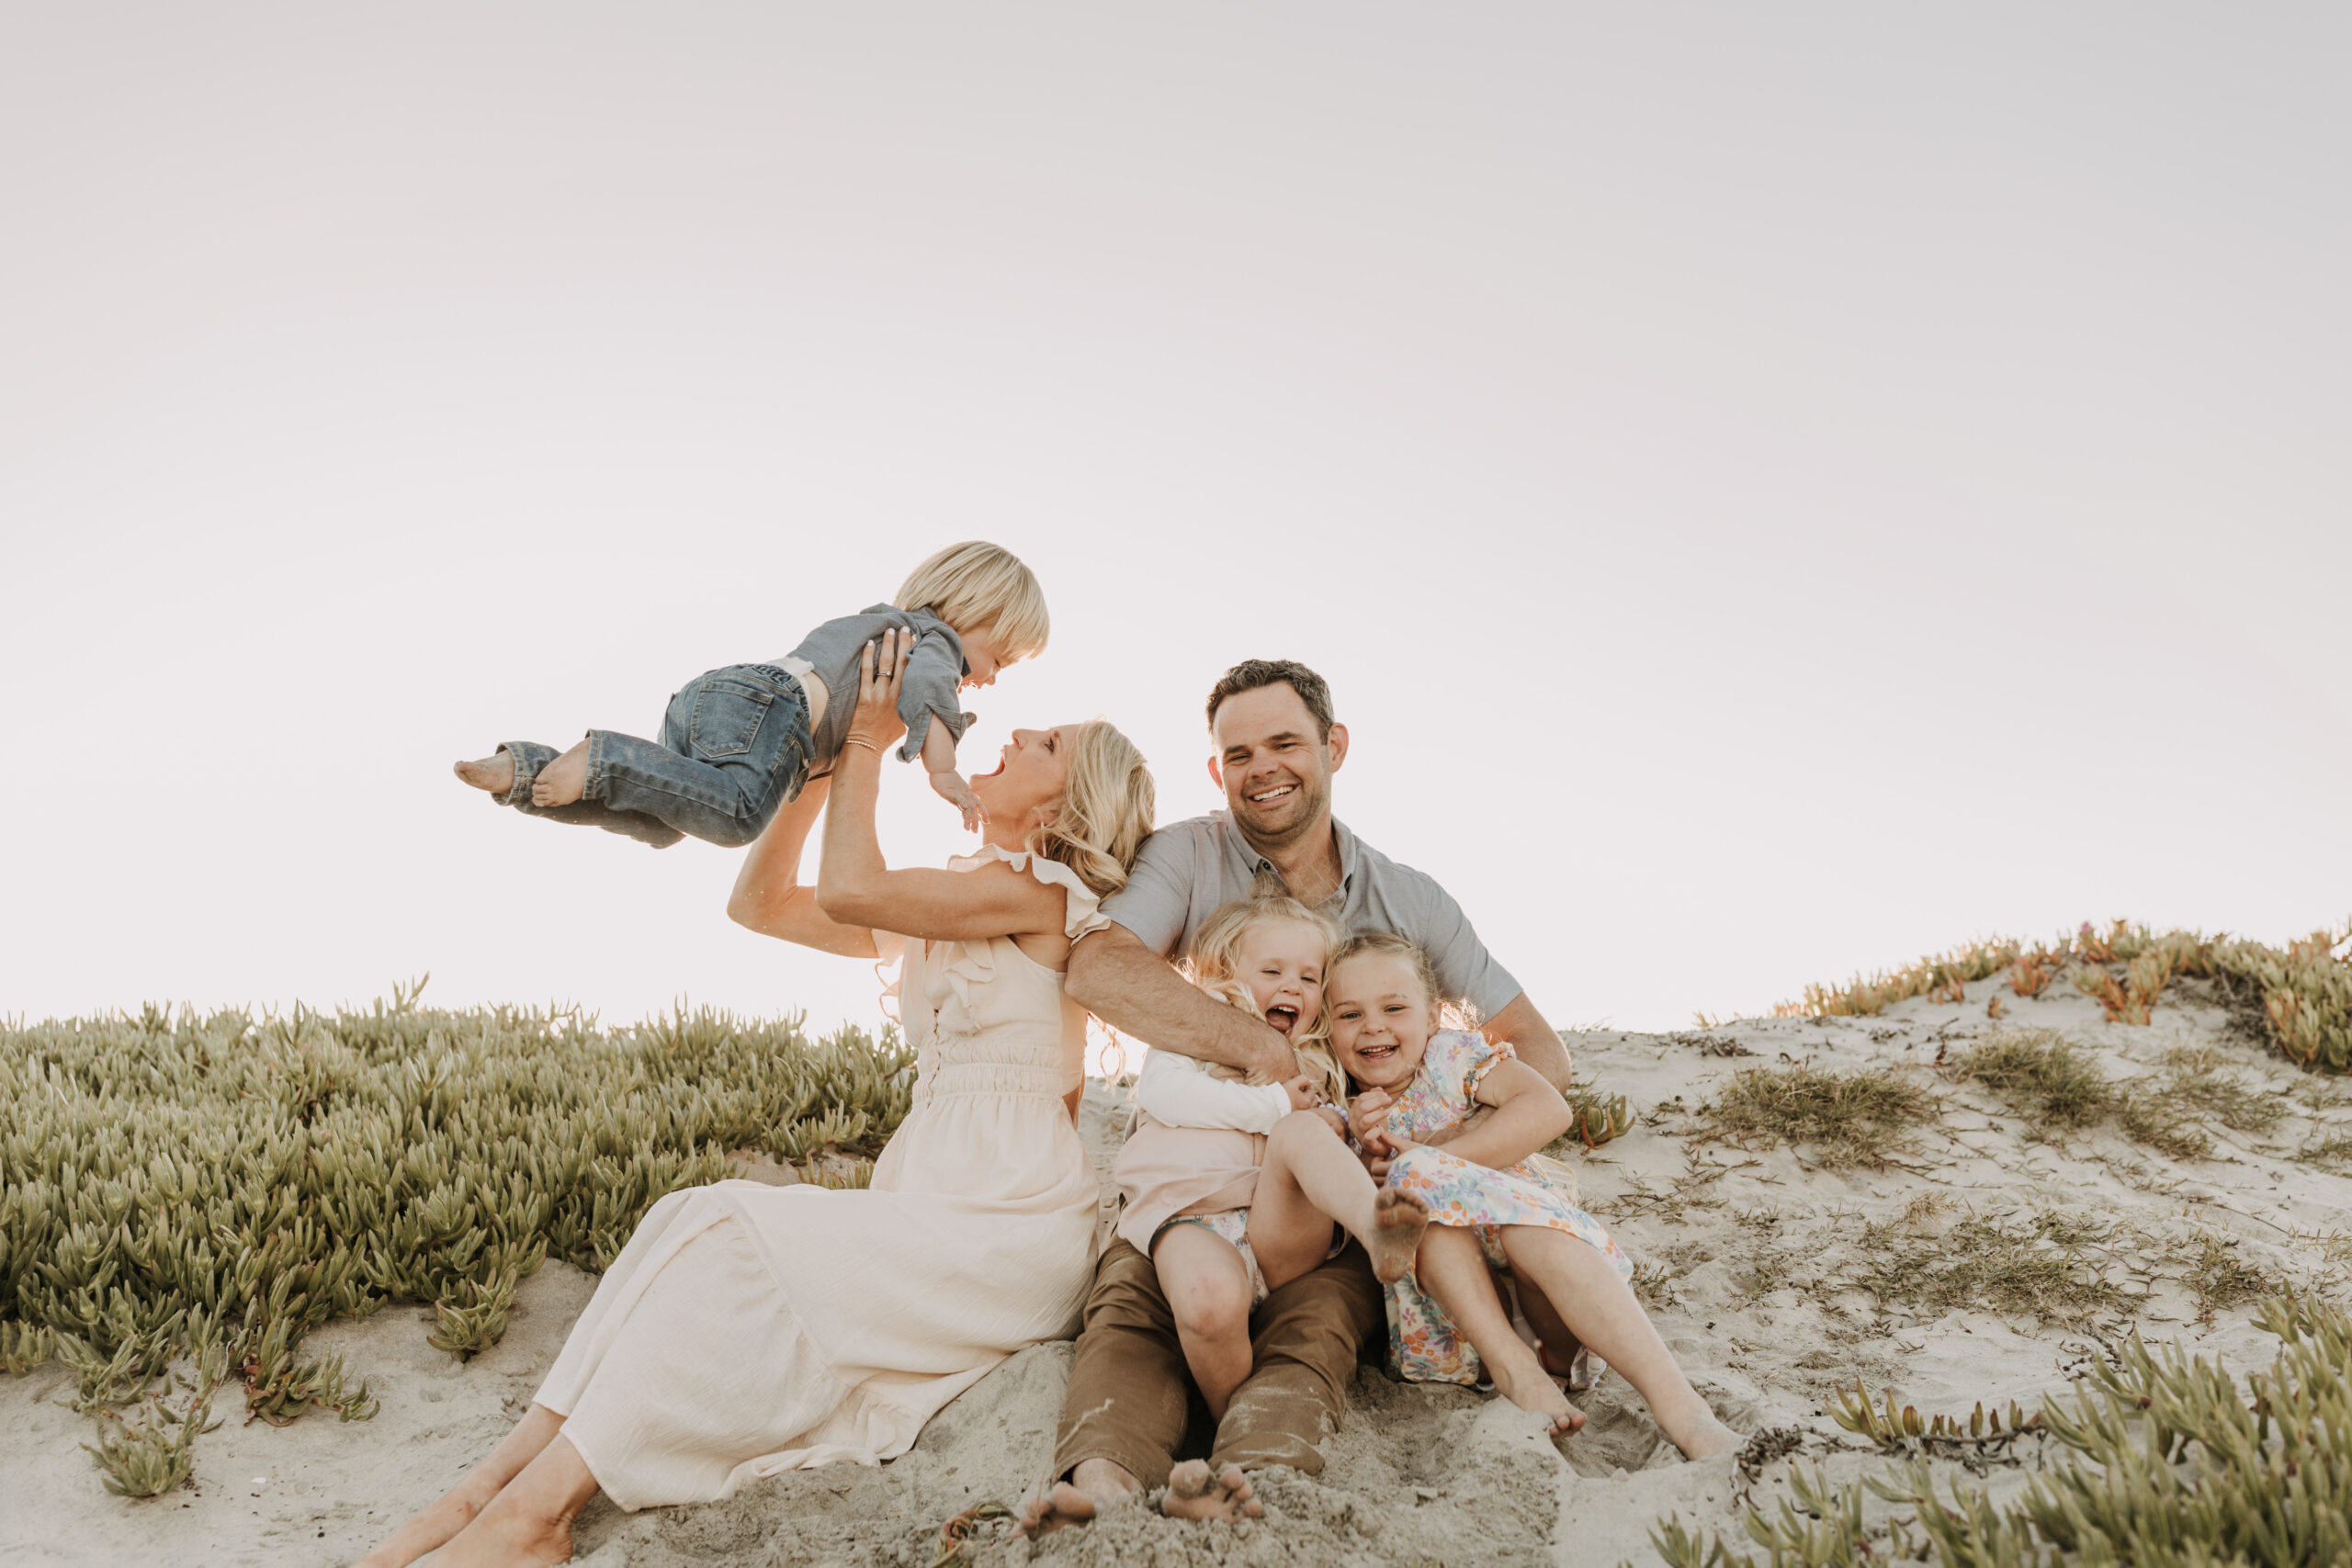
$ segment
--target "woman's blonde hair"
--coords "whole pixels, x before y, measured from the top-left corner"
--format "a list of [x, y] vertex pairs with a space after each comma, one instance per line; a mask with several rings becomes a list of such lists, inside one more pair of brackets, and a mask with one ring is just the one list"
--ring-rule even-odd
[[922, 562], [905, 581], [893, 602], [901, 610], [927, 609], [956, 630], [993, 631], [1007, 660], [1037, 656], [1047, 646], [1050, 620], [1042, 589], [1033, 572], [1012, 554], [993, 543], [967, 541], [946, 547]]
[[[1327, 977], [1333, 956], [1346, 942], [1346, 933], [1335, 919], [1272, 887], [1261, 887], [1247, 897], [1223, 905], [1204, 919], [1196, 932], [1187, 967], [1193, 983], [1221, 1000], [1261, 1017], [1248, 985], [1239, 978], [1242, 942], [1250, 930], [1274, 921], [1294, 921], [1317, 930], [1323, 937], [1324, 967]], [[1309, 1019], [1301, 1019], [1289, 1043], [1303, 1068], [1317, 1080], [1330, 1101], [1343, 1110], [1347, 1103], [1347, 1079], [1330, 1048], [1327, 1007]], [[1214, 1075], [1258, 1084], [1268, 1081], [1261, 1075], [1245, 1075], [1233, 1068], [1212, 1065], [1206, 1069]]]
[[1092, 891], [1104, 897], [1124, 887], [1141, 844], [1153, 829], [1157, 789], [1145, 760], [1130, 739], [1107, 722], [1097, 719], [1078, 726], [1069, 747], [1067, 784], [1055, 816], [1030, 834], [1026, 845], [1034, 853], [1069, 866]]

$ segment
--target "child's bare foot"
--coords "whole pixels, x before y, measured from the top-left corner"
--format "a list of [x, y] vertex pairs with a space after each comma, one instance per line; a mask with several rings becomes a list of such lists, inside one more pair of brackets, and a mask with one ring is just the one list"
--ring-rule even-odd
[[1193, 1460], [1181, 1463], [1172, 1471], [1159, 1506], [1164, 1516], [1179, 1518], [1225, 1520], [1263, 1517], [1263, 1504], [1255, 1499], [1250, 1482], [1238, 1466], [1229, 1464], [1213, 1477], [1204, 1461]]
[[1550, 1435], [1555, 1438], [1579, 1431], [1586, 1423], [1586, 1415], [1566, 1398], [1559, 1386], [1539, 1370], [1534, 1376], [1519, 1375], [1490, 1361], [1487, 1367], [1498, 1391], [1519, 1407], [1548, 1417], [1551, 1423]]
[[1375, 1195], [1373, 1227], [1368, 1248], [1376, 1277], [1385, 1283], [1401, 1279], [1410, 1270], [1429, 1220], [1426, 1204], [1419, 1198], [1385, 1186]]
[[531, 792], [532, 804], [544, 808], [566, 806], [578, 801], [584, 793], [588, 761], [588, 742], [583, 740], [541, 768], [534, 780]]
[[1018, 1533], [1035, 1539], [1066, 1529], [1091, 1524], [1098, 1509], [1095, 1500], [1072, 1483], [1057, 1482], [1046, 1495], [1032, 1500], [1024, 1510]]
[[1704, 1460], [1736, 1451], [1745, 1446], [1747, 1440], [1711, 1415], [1689, 1430], [1673, 1437], [1677, 1444], [1690, 1461]]
[[476, 761], [462, 761], [454, 764], [454, 772], [459, 779], [472, 787], [495, 794], [503, 795], [513, 788], [514, 763], [511, 753], [502, 750], [492, 756]]

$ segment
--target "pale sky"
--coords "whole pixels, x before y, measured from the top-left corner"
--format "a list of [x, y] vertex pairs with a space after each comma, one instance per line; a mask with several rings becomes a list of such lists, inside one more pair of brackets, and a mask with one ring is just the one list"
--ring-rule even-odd
[[[0, 21], [0, 1015], [29, 1020], [139, 1005], [362, 1001], [426, 970], [441, 1003], [574, 1001], [626, 1022], [676, 1001], [872, 1021], [871, 971], [741, 932], [722, 913], [738, 855], [693, 842], [667, 852], [497, 810], [447, 773], [505, 738], [567, 744], [590, 726], [655, 734], [667, 694], [707, 667], [782, 654], [815, 623], [883, 598], [938, 545], [985, 536], [1023, 555], [1052, 600], [1053, 647], [973, 700], [975, 768], [1018, 726], [1109, 716], [1152, 759], [1166, 821], [1214, 807], [1201, 699], [1231, 661], [1291, 656], [1326, 672], [1355, 738], [1337, 809], [1368, 841], [1440, 878], [1555, 1023], [1673, 1028], [1992, 931], [2036, 936], [2114, 915], [2284, 939], [2352, 913], [2346, 591], [2352, 582], [2352, 13], [2339, 6], [14, 6]], [[896, 863], [938, 863], [966, 836], [907, 767], [886, 774], [883, 841]]]

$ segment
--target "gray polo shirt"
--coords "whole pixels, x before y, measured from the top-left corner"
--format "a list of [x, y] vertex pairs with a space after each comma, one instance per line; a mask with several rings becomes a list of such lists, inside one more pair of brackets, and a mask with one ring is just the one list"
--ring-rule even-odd
[[[1323, 907], [1350, 931], [1380, 930], [1404, 936], [1426, 950], [1445, 989], [1490, 1019], [1521, 995], [1521, 986], [1489, 954], [1458, 905], [1431, 877], [1379, 853], [1333, 819], [1341, 869], [1340, 887]], [[1188, 957], [1200, 925], [1220, 906], [1249, 896], [1261, 873], [1279, 882], [1279, 874], [1244, 838], [1225, 810], [1162, 827], [1146, 840], [1125, 886], [1102, 903], [1102, 912], [1166, 958]]]

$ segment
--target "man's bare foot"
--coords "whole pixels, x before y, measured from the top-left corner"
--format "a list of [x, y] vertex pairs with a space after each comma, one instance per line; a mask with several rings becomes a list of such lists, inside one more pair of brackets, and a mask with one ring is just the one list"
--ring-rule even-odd
[[1204, 1461], [1191, 1460], [1175, 1466], [1159, 1506], [1164, 1516], [1190, 1519], [1232, 1520], [1242, 1517], [1261, 1517], [1264, 1505], [1255, 1499], [1250, 1482], [1238, 1466], [1228, 1464], [1213, 1477]]
[[1401, 1279], [1410, 1270], [1429, 1220], [1426, 1204], [1418, 1197], [1384, 1186], [1375, 1195], [1373, 1232], [1368, 1248], [1376, 1277], [1385, 1283]]
[[1097, 1513], [1096, 1501], [1072, 1483], [1057, 1482], [1045, 1496], [1033, 1499], [1024, 1509], [1018, 1533], [1035, 1540], [1064, 1529], [1091, 1524]]
[[456, 775], [470, 786], [491, 793], [503, 795], [513, 788], [514, 765], [512, 754], [503, 750], [490, 757], [471, 761], [462, 761], [452, 765]]
[[543, 808], [565, 806], [578, 801], [584, 793], [588, 762], [588, 742], [584, 739], [539, 770], [533, 783], [531, 794], [533, 804]]

